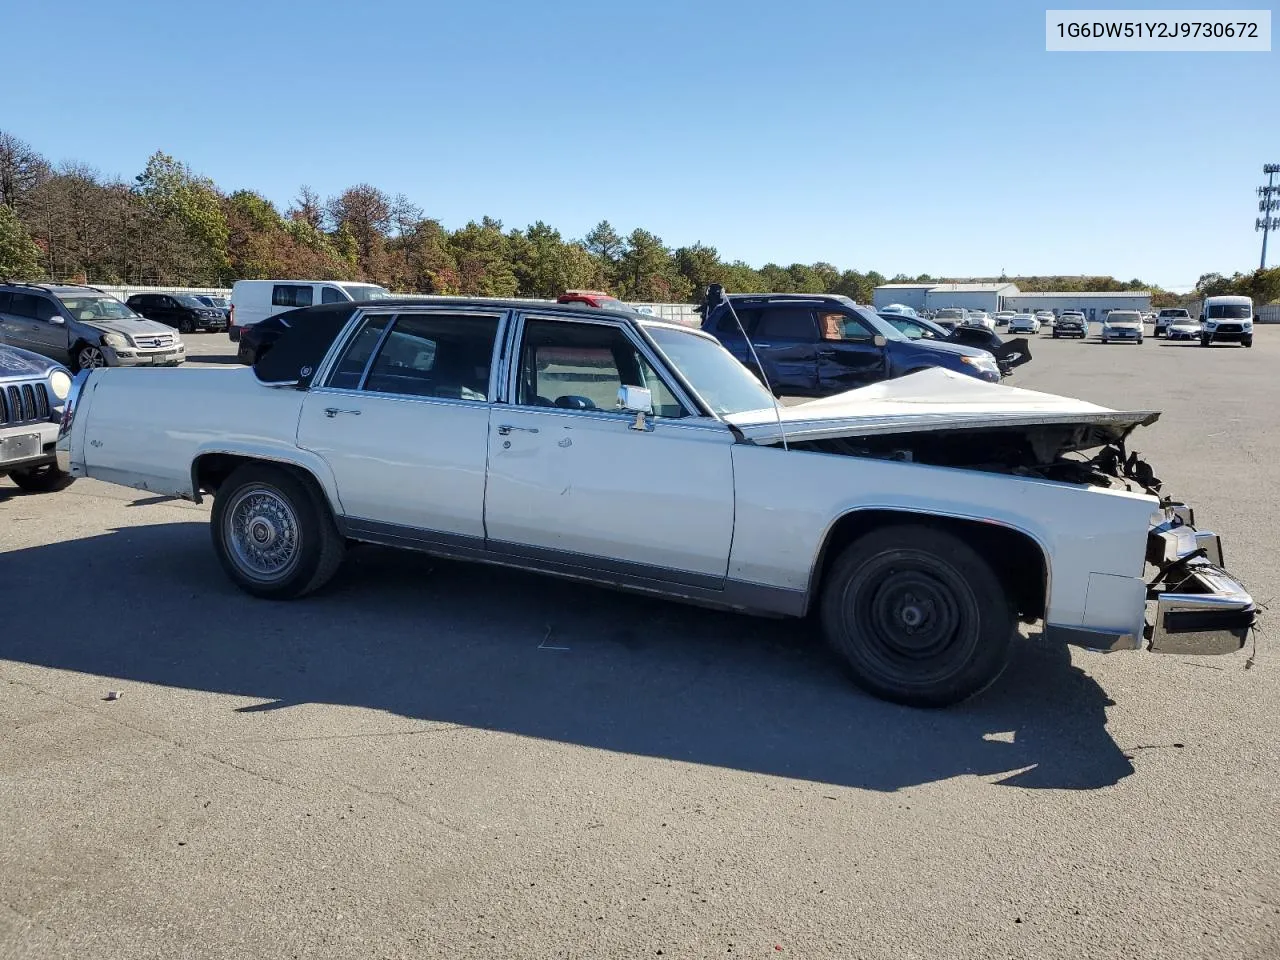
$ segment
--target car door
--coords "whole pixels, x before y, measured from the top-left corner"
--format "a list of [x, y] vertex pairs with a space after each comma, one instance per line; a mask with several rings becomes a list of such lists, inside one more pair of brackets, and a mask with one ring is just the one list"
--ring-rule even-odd
[[[694, 406], [658, 374], [656, 358], [624, 323], [586, 318], [526, 316], [513, 341], [511, 376], [507, 385], [507, 403], [495, 404], [490, 428], [488, 472], [484, 512], [489, 551], [629, 578], [719, 589], [724, 582], [733, 527], [732, 433], [721, 421], [698, 414]], [[615, 409], [620, 385], [648, 387], [654, 396], [654, 414], [637, 430], [637, 416]]]
[[0, 291], [0, 344], [5, 344], [16, 347], [23, 347], [24, 343], [25, 331], [24, 327], [16, 316], [11, 313], [12, 303], [12, 294]]
[[13, 293], [10, 299], [9, 311], [6, 315], [7, 338], [10, 344], [65, 362], [68, 358], [66, 325], [56, 304], [48, 297], [41, 294]]
[[822, 311], [818, 317], [822, 340], [817, 351], [817, 366], [820, 390], [824, 395], [843, 392], [883, 380], [887, 377], [887, 352], [882, 340], [878, 345], [876, 331], [863, 318], [835, 311]]
[[321, 456], [330, 466], [351, 535], [411, 545], [442, 544], [483, 548], [483, 505], [495, 344], [508, 314], [500, 310], [469, 312], [456, 308], [424, 309], [366, 313], [331, 368], [318, 371], [323, 385], [309, 389], [298, 423], [297, 445]]
[[753, 344], [768, 379], [768, 386], [777, 394], [791, 394], [813, 395], [818, 391], [818, 364], [819, 334], [813, 306], [804, 305], [769, 305], [760, 309], [759, 319], [751, 330]]

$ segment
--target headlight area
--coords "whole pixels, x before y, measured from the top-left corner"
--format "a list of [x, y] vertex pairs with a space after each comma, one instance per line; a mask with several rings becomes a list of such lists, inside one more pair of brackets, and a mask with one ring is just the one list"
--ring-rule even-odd
[[135, 356], [135, 351], [131, 349], [133, 345], [126, 337], [120, 334], [112, 333], [104, 333], [100, 341], [101, 345], [112, 349], [118, 357], [131, 357]]
[[986, 372], [998, 372], [999, 368], [994, 358], [987, 356], [961, 356], [960, 360], [967, 365], [974, 367], [979, 370]]
[[72, 383], [72, 379], [65, 371], [59, 370], [54, 370], [49, 375], [48, 379], [50, 390], [53, 395], [60, 403], [65, 401], [70, 392]]

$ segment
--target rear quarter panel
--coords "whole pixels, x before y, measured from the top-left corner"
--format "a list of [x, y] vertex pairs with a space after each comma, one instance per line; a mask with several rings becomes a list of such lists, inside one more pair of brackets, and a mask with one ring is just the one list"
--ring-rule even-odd
[[96, 371], [87, 383], [70, 440], [73, 467], [80, 475], [171, 496], [196, 499], [191, 473], [193, 461], [204, 453], [231, 453], [298, 465], [314, 473], [336, 508], [337, 502], [332, 478], [322, 461], [295, 446], [298, 416], [305, 393], [289, 388], [273, 388], [260, 385], [250, 369], [142, 370], [112, 368]]
[[[883, 509], [988, 522], [1019, 530], [1040, 545], [1045, 556], [1050, 580], [1046, 622], [1067, 625], [1085, 624], [1091, 575], [1115, 576], [1131, 581], [1142, 576], [1148, 523], [1158, 503], [1153, 497], [975, 471], [741, 444], [733, 447], [736, 501], [736, 519], [728, 576], [737, 580], [795, 590], [809, 590], [815, 563], [828, 532], [839, 518], [854, 510]], [[1126, 623], [1105, 623], [1106, 627], [1130, 628], [1141, 621], [1141, 603], [1135, 610], [1125, 612]], [[1097, 607], [1097, 617], [1113, 621], [1120, 614]]]

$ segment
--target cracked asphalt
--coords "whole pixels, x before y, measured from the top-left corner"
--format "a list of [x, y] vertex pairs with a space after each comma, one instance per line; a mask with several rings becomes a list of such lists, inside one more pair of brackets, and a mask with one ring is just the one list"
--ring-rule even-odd
[[[85, 480], [56, 496], [28, 496], [0, 482], [0, 958], [574, 957], [1223, 958], [1270, 960], [1280, 955], [1280, 666], [1275, 631], [1239, 654], [1210, 659], [1065, 651], [1029, 634], [1002, 680], [980, 698], [948, 712], [922, 712], [880, 703], [852, 689], [804, 624], [742, 618], [535, 577], [372, 548], [356, 549], [330, 590], [302, 602], [275, 605], [245, 597], [226, 582], [208, 545], [208, 509]], [[1277, 379], [1280, 328], [1260, 328], [1254, 349], [1039, 340], [1013, 384], [1166, 413], [1134, 443], [1174, 492], [1195, 505], [1200, 523], [1225, 535], [1227, 565], [1264, 601], [1279, 592]], [[225, 337], [192, 335], [194, 357], [223, 363]]]

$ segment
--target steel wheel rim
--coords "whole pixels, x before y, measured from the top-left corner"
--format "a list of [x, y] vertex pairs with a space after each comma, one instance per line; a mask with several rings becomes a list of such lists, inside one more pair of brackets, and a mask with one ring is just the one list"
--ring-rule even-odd
[[895, 683], [926, 686], [946, 681], [962, 671], [978, 650], [979, 616], [972, 594], [958, 572], [934, 559], [895, 551], [872, 559], [858, 572], [843, 596], [843, 618], [865, 664]]
[[83, 347], [78, 355], [78, 364], [81, 369], [97, 369], [106, 366], [105, 357], [100, 349], [93, 347]]
[[301, 536], [297, 515], [289, 501], [274, 488], [260, 483], [238, 490], [225, 512], [223, 522], [224, 541], [233, 562], [244, 575], [260, 583], [273, 583], [284, 579], [292, 573], [299, 561]]

